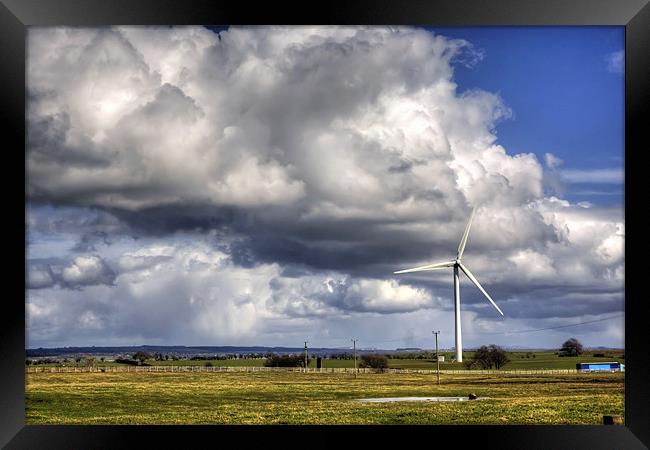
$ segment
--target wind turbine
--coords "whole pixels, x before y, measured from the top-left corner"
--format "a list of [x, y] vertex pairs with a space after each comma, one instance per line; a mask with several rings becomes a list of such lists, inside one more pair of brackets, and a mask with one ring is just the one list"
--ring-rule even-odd
[[436, 270], [448, 268], [453, 268], [454, 292], [455, 318], [455, 330], [456, 360], [462, 363], [462, 342], [460, 312], [460, 293], [459, 268], [468, 277], [493, 305], [503, 317], [503, 313], [468, 268], [461, 263], [461, 259], [466, 245], [469, 232], [476, 208], [474, 208], [471, 214], [458, 248], [457, 256], [454, 260], [447, 262], [426, 265], [394, 272], [396, 274], [415, 272]]

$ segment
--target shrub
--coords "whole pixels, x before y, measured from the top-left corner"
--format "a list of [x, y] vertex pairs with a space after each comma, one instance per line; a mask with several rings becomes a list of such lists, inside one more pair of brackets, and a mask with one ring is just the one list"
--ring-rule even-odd
[[463, 363], [464, 367], [469, 370], [474, 369], [474, 368], [479, 366], [479, 364], [478, 360], [474, 359], [466, 359]]
[[137, 360], [130, 359], [117, 358], [116, 357], [115, 362], [119, 364], [136, 365], [139, 365], [139, 361]]
[[304, 355], [281, 355], [273, 354], [272, 356], [268, 357], [264, 363], [264, 366], [269, 367], [304, 367]]

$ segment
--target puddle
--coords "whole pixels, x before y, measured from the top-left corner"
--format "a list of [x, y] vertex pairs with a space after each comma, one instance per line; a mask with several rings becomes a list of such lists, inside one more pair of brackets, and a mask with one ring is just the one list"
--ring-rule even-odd
[[[455, 402], [470, 401], [469, 397], [395, 397], [391, 398], [373, 398], [357, 399], [354, 401], [363, 402], [368, 402], [381, 403], [392, 402], [415, 401], [423, 401], [446, 402]], [[486, 397], [482, 397], [473, 400], [478, 400]]]

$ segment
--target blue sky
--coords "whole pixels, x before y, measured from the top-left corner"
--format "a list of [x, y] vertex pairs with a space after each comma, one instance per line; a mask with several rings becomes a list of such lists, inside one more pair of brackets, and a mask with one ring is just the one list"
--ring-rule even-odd
[[[514, 112], [513, 118], [499, 123], [497, 131], [498, 142], [512, 152], [534, 152], [542, 162], [546, 153], [550, 152], [564, 161], [563, 168], [576, 170], [623, 169], [624, 156], [624, 74], [610, 65], [610, 57], [624, 51], [625, 37], [624, 27], [433, 27], [431, 31], [450, 37], [467, 40], [484, 55], [483, 59], [471, 67], [455, 65], [455, 79], [460, 91], [477, 88], [499, 93]], [[600, 183], [596, 181], [588, 184], [581, 183], [571, 186], [564, 195], [567, 199], [578, 202], [585, 200], [595, 204], [622, 205], [623, 186], [619, 183]]]
[[314, 346], [338, 346], [356, 336], [362, 346], [431, 346], [431, 329], [441, 329], [441, 348], [453, 346], [453, 293], [450, 274], [441, 271], [394, 275], [397, 270], [447, 260], [454, 256], [472, 208], [477, 208], [463, 260], [504, 312], [501, 317], [467, 278], [461, 279], [463, 337], [466, 347], [491, 344], [554, 348], [573, 335], [587, 346], [624, 346], [623, 86], [623, 27], [498, 28], [328, 27], [223, 27], [219, 35], [202, 26], [182, 27], [32, 28], [28, 35], [28, 86], [27, 346], [104, 345], [295, 345], [307, 340]]

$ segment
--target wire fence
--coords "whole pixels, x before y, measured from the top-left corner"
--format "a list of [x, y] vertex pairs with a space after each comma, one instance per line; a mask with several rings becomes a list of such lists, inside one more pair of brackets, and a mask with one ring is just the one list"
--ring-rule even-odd
[[[26, 373], [106, 373], [127, 372], [160, 373], [202, 372], [206, 373], [213, 372], [286, 372], [319, 373], [355, 373], [355, 368], [316, 368], [284, 367], [236, 367], [206, 366], [114, 366], [96, 367], [90, 366], [88, 367], [26, 367]], [[578, 373], [577, 369], [542, 369], [486, 370], [451, 370], [441, 369], [439, 374], [518, 374], [522, 375], [547, 374], [567, 374]], [[384, 369], [358, 368], [356, 373], [405, 373], [434, 374], [438, 371], [434, 369], [413, 369], [391, 368]]]

